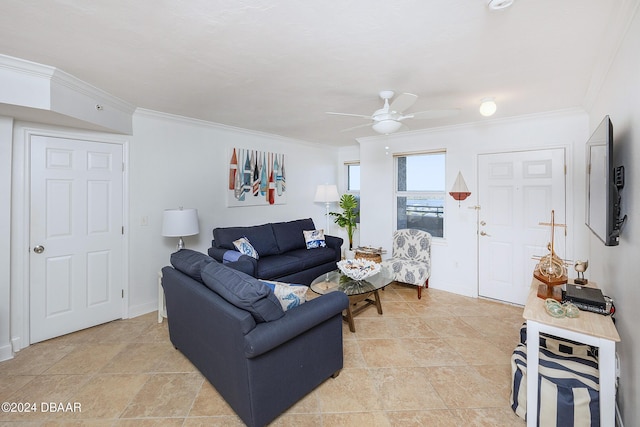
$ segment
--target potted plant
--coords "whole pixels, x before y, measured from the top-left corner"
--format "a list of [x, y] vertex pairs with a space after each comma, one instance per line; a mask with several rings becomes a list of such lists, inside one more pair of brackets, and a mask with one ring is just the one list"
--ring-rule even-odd
[[[351, 194], [343, 194], [340, 199], [339, 206], [342, 210], [342, 212], [330, 212], [330, 215], [335, 216], [334, 222], [340, 227], [345, 229], [347, 233], [349, 245], [348, 247], [348, 251], [353, 252], [353, 235], [354, 231], [357, 227], [356, 218], [357, 220], [357, 209], [358, 205], [356, 197]], [[349, 258], [346, 252], [345, 257]]]

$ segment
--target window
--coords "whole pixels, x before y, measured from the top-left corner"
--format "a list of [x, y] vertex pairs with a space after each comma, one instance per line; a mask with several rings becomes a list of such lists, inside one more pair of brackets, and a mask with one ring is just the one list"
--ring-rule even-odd
[[360, 164], [346, 164], [347, 172], [347, 192], [360, 192]]
[[356, 197], [357, 203], [357, 214], [356, 221], [359, 225], [360, 221], [360, 180], [360, 163], [345, 163], [347, 179], [347, 193], [352, 194]]
[[416, 154], [395, 156], [396, 176], [396, 213], [397, 229], [410, 228], [420, 229], [428, 232], [434, 237], [444, 237], [445, 173], [445, 153], [441, 152]]

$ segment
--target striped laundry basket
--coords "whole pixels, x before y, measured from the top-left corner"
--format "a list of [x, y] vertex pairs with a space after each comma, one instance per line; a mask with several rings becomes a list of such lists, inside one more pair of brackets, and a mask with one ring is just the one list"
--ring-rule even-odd
[[[591, 426], [600, 426], [599, 399], [599, 378], [597, 357], [589, 346], [546, 335], [541, 337], [539, 363], [538, 394], [538, 426], [576, 427]], [[511, 358], [512, 376], [512, 390], [510, 399], [511, 407], [518, 416], [525, 419], [527, 414], [526, 397], [527, 350], [526, 343], [521, 342], [514, 351]], [[521, 330], [521, 341], [523, 336]]]

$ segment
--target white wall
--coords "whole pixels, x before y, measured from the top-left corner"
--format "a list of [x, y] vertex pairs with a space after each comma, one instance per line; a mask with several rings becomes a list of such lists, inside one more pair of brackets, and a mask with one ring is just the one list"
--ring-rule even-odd
[[5, 237], [0, 240], [0, 360], [4, 360], [12, 356], [12, 351], [10, 339], [10, 269], [11, 255], [10, 251], [11, 211], [11, 170], [13, 123], [12, 119], [5, 117], [0, 117], [0, 235]]
[[616, 349], [621, 361], [621, 375], [618, 393], [618, 402], [625, 426], [640, 426], [640, 408], [637, 403], [640, 399], [640, 337], [637, 331], [640, 324], [640, 295], [638, 279], [640, 275], [640, 202], [639, 194], [640, 172], [640, 57], [640, 11], [637, 10], [622, 44], [609, 70], [589, 115], [589, 128], [592, 132], [606, 114], [610, 116], [614, 129], [614, 165], [625, 165], [626, 182], [622, 193], [622, 213], [628, 215], [627, 223], [622, 230], [619, 247], [607, 247], [593, 235], [589, 235], [589, 269], [586, 276], [598, 283], [605, 293], [613, 298], [616, 306], [616, 325], [621, 339]]
[[[181, 206], [198, 208], [201, 234], [185, 238], [187, 248], [206, 252], [211, 242], [213, 228], [219, 226], [252, 225], [272, 221], [283, 221], [311, 217], [319, 228], [325, 226], [324, 205], [313, 202], [316, 186], [325, 183], [335, 183], [338, 176], [338, 150], [314, 144], [148, 111], [137, 111], [134, 117], [134, 134], [130, 137], [101, 134], [106, 138], [129, 139], [129, 150], [126, 154], [128, 175], [129, 214], [127, 231], [129, 276], [127, 316], [132, 317], [157, 310], [158, 272], [169, 263], [169, 255], [174, 252], [177, 239], [161, 237], [162, 210]], [[28, 305], [25, 301], [26, 278], [24, 272], [27, 267], [16, 254], [22, 253], [28, 226], [25, 196], [25, 162], [24, 133], [26, 128], [40, 129], [58, 136], [80, 137], [89, 133], [77, 129], [17, 122], [10, 118], [0, 117], [0, 234], [11, 237], [0, 242], [0, 261], [5, 268], [0, 269], [0, 360], [11, 358], [13, 350], [18, 350], [29, 344], [23, 338], [27, 333]], [[286, 154], [287, 188], [287, 203], [282, 205], [228, 208], [225, 201], [229, 167], [227, 155], [231, 146]], [[143, 216], [148, 220], [147, 225], [142, 224]]]
[[477, 211], [469, 208], [477, 204], [477, 155], [483, 153], [562, 147], [566, 149], [568, 170], [567, 189], [569, 200], [567, 207], [568, 240], [567, 257], [573, 257], [573, 247], [582, 247], [585, 240], [584, 215], [584, 167], [583, 146], [587, 138], [587, 115], [584, 111], [572, 110], [527, 117], [482, 122], [459, 126], [379, 137], [360, 139], [361, 185], [361, 243], [390, 249], [393, 229], [394, 202], [393, 195], [394, 154], [446, 149], [446, 189], [451, 188], [459, 170], [463, 175], [472, 194], [458, 206], [458, 202], [447, 196], [445, 210], [445, 239], [434, 239], [432, 249], [432, 275], [429, 283], [431, 287], [471, 296], [477, 296]]
[[[200, 235], [184, 238], [186, 247], [204, 252], [210, 247], [213, 228], [221, 226], [253, 225], [273, 221], [282, 221], [311, 217], [319, 229], [325, 226], [324, 205], [313, 203], [316, 185], [336, 182], [338, 175], [338, 154], [336, 149], [270, 135], [142, 110], [134, 113], [134, 134], [130, 150], [130, 292], [129, 299], [130, 315], [134, 316], [157, 309], [157, 272], [168, 263], [170, 254], [174, 251], [178, 239], [161, 237], [162, 210], [181, 206], [198, 209], [200, 222]], [[226, 196], [229, 166], [227, 156], [231, 147], [238, 147], [286, 154], [287, 190], [287, 203], [283, 205], [244, 207], [226, 207]], [[148, 226], [141, 226], [143, 216], [148, 218]]]

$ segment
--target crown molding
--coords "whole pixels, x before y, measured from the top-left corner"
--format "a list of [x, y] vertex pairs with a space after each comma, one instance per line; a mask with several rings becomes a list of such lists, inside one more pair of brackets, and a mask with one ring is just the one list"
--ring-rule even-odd
[[[57, 68], [5, 55], [0, 55], [0, 77], [9, 89], [0, 94], [0, 103], [5, 104], [5, 109], [19, 115], [14, 118], [30, 120], [32, 117], [40, 115], [46, 122], [55, 121], [55, 113], [87, 124], [91, 127], [96, 126], [122, 133], [132, 133], [132, 116], [136, 107]], [[32, 109], [27, 117], [20, 117], [20, 108]]]

